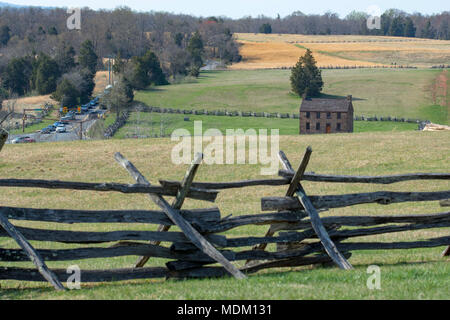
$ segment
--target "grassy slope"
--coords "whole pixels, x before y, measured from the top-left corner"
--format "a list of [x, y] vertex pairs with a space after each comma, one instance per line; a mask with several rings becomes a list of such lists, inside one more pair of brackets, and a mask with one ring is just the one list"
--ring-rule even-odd
[[[137, 92], [135, 99], [148, 105], [184, 109], [202, 109], [215, 110], [220, 109], [250, 111], [283, 112], [297, 113], [301, 100], [290, 91], [289, 70], [236, 70], [234, 71], [215, 71], [203, 72], [197, 82], [158, 87], [144, 91]], [[325, 85], [322, 93], [334, 97], [343, 97], [349, 94], [353, 94], [354, 100], [355, 114], [370, 116], [374, 115], [426, 119], [439, 123], [448, 123], [446, 107], [433, 106], [429, 92], [431, 83], [440, 71], [419, 69], [409, 70], [374, 69], [358, 69], [354, 70], [322, 70]]]
[[[22, 298], [109, 299], [275, 299], [332, 298], [347, 299], [390, 298], [407, 299], [430, 298], [448, 298], [450, 264], [438, 256], [443, 248], [411, 250], [356, 252], [350, 260], [357, 269], [347, 272], [332, 268], [299, 268], [264, 271], [252, 276], [246, 282], [227, 279], [176, 281], [131, 281], [112, 284], [82, 285], [83, 290], [57, 294], [48, 284], [1, 281], [0, 299]], [[137, 141], [129, 139], [125, 140], [93, 141], [26, 145], [6, 145], [0, 156], [0, 174], [5, 178], [38, 178], [80, 181], [98, 181], [131, 182], [127, 172], [113, 161], [114, 152], [119, 151], [128, 158], [154, 183], [160, 178], [181, 179], [187, 166], [172, 166], [170, 158], [171, 148], [175, 143], [167, 139], [146, 139]], [[320, 173], [375, 175], [411, 172], [449, 172], [450, 132], [403, 132], [389, 133], [366, 133], [306, 136], [282, 136], [280, 145], [295, 167], [299, 162], [306, 146], [311, 145], [314, 149], [308, 170]], [[18, 206], [91, 209], [141, 209], [156, 208], [143, 196], [135, 196], [112, 193], [89, 193], [78, 191], [5, 188], [0, 195], [2, 206]], [[217, 202], [223, 216], [255, 213], [260, 212], [260, 196], [283, 195], [285, 187], [262, 187], [222, 191]], [[304, 182], [305, 189], [311, 194], [333, 194], [381, 190], [404, 191], [427, 191], [448, 190], [450, 184], [446, 181], [422, 183], [411, 182], [382, 186], [313, 183]], [[442, 211], [437, 202], [396, 204], [383, 206], [373, 204], [333, 210], [322, 215], [328, 215], [433, 213]], [[199, 169], [197, 181], [226, 181], [259, 177], [258, 165], [204, 165]], [[74, 230], [96, 231], [136, 229], [149, 230], [149, 225], [87, 224], [62, 225], [13, 221], [16, 225]], [[49, 263], [50, 267], [65, 267], [77, 263], [82, 269], [129, 267], [134, 263], [135, 257]], [[382, 241], [406, 241], [448, 235], [448, 228], [377, 236], [370, 238]], [[381, 290], [373, 291], [366, 289], [366, 267], [374, 263], [381, 267]], [[231, 236], [262, 235], [268, 226], [238, 228], [225, 234]], [[67, 249], [70, 245], [32, 242], [39, 248], [59, 247]], [[188, 200], [185, 208], [211, 206], [198, 201]], [[10, 239], [0, 238], [0, 247], [17, 247]], [[163, 259], [152, 259], [150, 265], [163, 265]], [[31, 266], [27, 261], [14, 265]]]

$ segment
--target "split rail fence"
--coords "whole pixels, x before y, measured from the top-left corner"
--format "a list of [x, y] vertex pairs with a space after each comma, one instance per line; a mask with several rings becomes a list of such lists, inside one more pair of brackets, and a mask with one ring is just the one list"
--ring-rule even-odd
[[[294, 170], [284, 153], [280, 150], [279, 157], [284, 168], [279, 171], [280, 178], [229, 182], [193, 182], [202, 160], [202, 155], [198, 153], [181, 181], [160, 180], [158, 185], [151, 184], [132, 163], [119, 153], [115, 153], [115, 159], [133, 178], [135, 184], [97, 183], [19, 179], [0, 179], [0, 187], [21, 187], [147, 194], [150, 201], [156, 204], [161, 210], [74, 210], [25, 208], [0, 206], [0, 237], [12, 237], [22, 249], [0, 248], [0, 261], [9, 262], [32, 261], [37, 269], [6, 266], [0, 268], [0, 280], [48, 281], [58, 290], [65, 290], [63, 283], [71, 276], [62, 269], [48, 269], [46, 261], [66, 261], [135, 255], [139, 257], [135, 265], [129, 268], [101, 270], [81, 270], [81, 282], [99, 282], [151, 278], [189, 278], [216, 277], [230, 275], [242, 280], [248, 274], [267, 268], [300, 266], [334, 262], [339, 268], [352, 269], [348, 259], [354, 251], [362, 250], [426, 248], [450, 245], [450, 235], [421, 241], [397, 242], [342, 242], [346, 240], [359, 237], [414, 230], [450, 227], [450, 213], [364, 216], [338, 216], [320, 217], [320, 212], [330, 209], [368, 203], [386, 204], [413, 201], [433, 201], [442, 200], [441, 205], [446, 206], [450, 197], [450, 191], [422, 192], [393, 192], [383, 191], [366, 193], [314, 196], [307, 195], [300, 181], [384, 184], [413, 180], [450, 180], [450, 173], [422, 173], [372, 177], [324, 175], [305, 172], [312, 150], [308, 148], [298, 169]], [[182, 206], [186, 198], [191, 198], [214, 202], [220, 189], [266, 186], [287, 186], [285, 197], [265, 197], [261, 199], [262, 213], [222, 218], [218, 207], [183, 210]], [[9, 220], [53, 222], [62, 224], [83, 223], [142, 223], [159, 225], [157, 231], [116, 231], [100, 232], [48, 230], [14, 226]], [[269, 231], [263, 236], [231, 237], [224, 235], [225, 231], [249, 225], [270, 225]], [[28, 241], [40, 241], [78, 244], [82, 246], [69, 249], [35, 249]], [[164, 267], [145, 267], [148, 259], [161, 258], [169, 260]], [[274, 251], [266, 251], [267, 244], [276, 244]], [[234, 261], [247, 261], [242, 267], [234, 266]], [[110, 243], [106, 247], [88, 246], [99, 243]], [[181, 231], [169, 231], [170, 227], [177, 225]], [[166, 196], [175, 197], [170, 204]], [[442, 254], [449, 255], [448, 247]]]

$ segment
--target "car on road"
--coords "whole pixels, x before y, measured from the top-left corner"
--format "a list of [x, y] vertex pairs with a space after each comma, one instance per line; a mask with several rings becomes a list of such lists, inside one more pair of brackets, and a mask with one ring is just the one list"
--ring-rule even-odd
[[21, 136], [23, 137], [19, 137], [12, 140], [11, 143], [15, 144], [22, 143], [32, 143], [36, 142], [36, 140], [28, 136]]
[[60, 121], [58, 121], [54, 123], [53, 126], [58, 127], [58, 126], [64, 124]]
[[61, 122], [65, 121], [74, 120], [75, 118], [75, 114], [67, 114], [66, 116], [62, 117], [61, 118]]
[[46, 128], [41, 129], [40, 133], [43, 134], [50, 134], [52, 132], [48, 127], [44, 127]]
[[56, 133], [63, 133], [67, 132], [66, 129], [66, 128], [63, 124], [62, 126], [58, 126], [56, 129]]

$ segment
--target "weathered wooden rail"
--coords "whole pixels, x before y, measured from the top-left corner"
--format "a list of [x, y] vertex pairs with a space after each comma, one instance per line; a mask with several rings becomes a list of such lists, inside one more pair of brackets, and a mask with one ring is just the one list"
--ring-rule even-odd
[[[334, 208], [345, 207], [366, 203], [387, 204], [412, 201], [432, 201], [441, 200], [441, 205], [446, 206], [450, 197], [450, 191], [422, 192], [379, 192], [322, 196], [308, 195], [301, 184], [301, 180], [336, 183], [367, 183], [386, 184], [414, 180], [450, 180], [450, 173], [421, 173], [374, 177], [322, 175], [305, 172], [313, 150], [308, 148], [298, 170], [294, 170], [284, 153], [280, 151], [280, 160], [284, 168], [278, 173], [282, 178], [225, 182], [193, 182], [202, 160], [202, 155], [197, 155], [181, 181], [160, 180], [160, 185], [152, 185], [138, 170], [134, 165], [118, 152], [114, 158], [135, 180], [136, 184], [93, 183], [42, 180], [0, 179], [0, 187], [20, 187], [81, 190], [104, 192], [119, 192], [127, 194], [148, 194], [149, 200], [157, 204], [160, 210], [78, 210], [25, 208], [0, 206], [0, 237], [12, 237], [21, 248], [0, 248], [0, 261], [11, 262], [32, 261], [37, 269], [14, 267], [0, 267], [0, 280], [48, 281], [58, 290], [65, 290], [63, 284], [70, 276], [64, 269], [48, 269], [46, 261], [67, 261], [125, 256], [139, 256], [138, 262], [132, 268], [101, 270], [81, 270], [81, 282], [97, 282], [152, 278], [193, 278], [231, 275], [242, 280], [246, 275], [267, 268], [299, 266], [334, 262], [339, 268], [352, 269], [348, 259], [353, 251], [364, 250], [426, 248], [450, 245], [450, 235], [420, 241], [398, 242], [355, 242], [354, 238], [398, 232], [450, 227], [450, 212], [415, 214], [367, 216], [333, 216], [321, 217], [321, 212]], [[262, 209], [272, 212], [240, 215], [222, 218], [218, 207], [182, 210], [182, 205], [187, 197], [208, 201], [215, 201], [218, 190], [262, 185], [271, 186], [287, 186], [286, 197], [266, 197], [261, 199]], [[13, 225], [9, 220], [50, 222], [63, 224], [110, 223], [140, 223], [160, 225], [156, 231], [128, 230], [95, 232], [39, 229]], [[230, 237], [221, 233], [247, 225], [271, 225], [265, 236]], [[34, 248], [29, 241], [39, 241], [76, 244], [81, 246], [68, 249], [58, 249], [56, 244], [52, 249]], [[144, 267], [150, 258], [167, 259], [166, 267]], [[265, 251], [267, 244], [276, 244], [276, 251]], [[234, 261], [246, 261], [245, 265], [238, 268]], [[180, 231], [170, 231], [170, 226], [179, 226]], [[170, 205], [165, 196], [175, 197]], [[449, 255], [448, 247], [442, 255]]]

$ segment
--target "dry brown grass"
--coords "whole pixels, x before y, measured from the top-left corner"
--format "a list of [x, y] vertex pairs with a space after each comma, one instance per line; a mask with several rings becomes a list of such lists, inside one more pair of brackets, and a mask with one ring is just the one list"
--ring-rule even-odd
[[[23, 109], [39, 108], [43, 107], [45, 103], [55, 104], [58, 103], [54, 100], [50, 98], [50, 95], [42, 95], [38, 96], [33, 96], [20, 98], [16, 99], [14, 111], [19, 113], [23, 112]], [[8, 100], [7, 100], [3, 102], [3, 105], [7, 105], [8, 103], [12, 103], [12, 101]]]
[[373, 66], [388, 65], [392, 63], [422, 67], [427, 67], [437, 64], [450, 64], [450, 41], [396, 37], [362, 36], [345, 35], [329, 36], [281, 34], [261, 34], [237, 33], [236, 37], [241, 46], [240, 52], [243, 57], [243, 61], [232, 66], [231, 69], [250, 69], [271, 68], [292, 67], [297, 61], [299, 56], [305, 52], [301, 47], [311, 49], [320, 67], [337, 66]]
[[103, 91], [108, 84], [108, 71], [98, 71], [96, 74], [94, 81], [95, 81], [94, 95], [103, 92]]
[[[244, 69], [248, 70], [257, 69], [282, 68], [288, 68], [293, 66], [298, 60], [300, 56], [304, 54], [306, 50], [289, 43], [283, 42], [257, 42], [239, 41], [241, 45], [240, 53], [243, 57], [243, 61], [232, 65], [229, 69]], [[313, 49], [313, 53], [319, 67], [336, 66], [374, 66], [380, 64], [364, 61], [352, 60], [352, 61], [329, 55], [323, 54]]]

